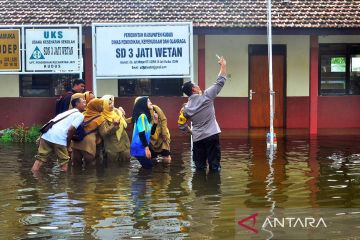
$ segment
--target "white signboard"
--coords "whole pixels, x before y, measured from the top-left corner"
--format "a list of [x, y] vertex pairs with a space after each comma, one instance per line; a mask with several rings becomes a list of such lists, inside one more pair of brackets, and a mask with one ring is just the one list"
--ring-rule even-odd
[[79, 29], [69, 29], [51, 28], [45, 29], [26, 29], [26, 71], [67, 72], [79, 72], [81, 69], [81, 65], [79, 47]]
[[190, 77], [191, 73], [192, 29], [192, 23], [139, 23], [135, 24], [121, 24], [105, 26], [95, 26], [96, 33], [95, 38], [96, 43], [95, 48], [96, 59], [95, 60], [96, 76], [100, 78], [102, 77], [109, 78], [109, 77], [126, 78], [161, 76], [176, 77]]

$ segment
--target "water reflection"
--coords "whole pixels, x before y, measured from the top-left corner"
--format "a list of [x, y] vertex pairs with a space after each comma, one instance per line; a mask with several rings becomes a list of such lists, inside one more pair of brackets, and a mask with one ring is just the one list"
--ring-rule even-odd
[[[267, 193], [265, 196], [266, 199], [271, 205], [267, 214], [265, 215], [269, 218], [273, 218], [275, 214], [274, 210], [276, 206], [276, 202], [273, 198], [273, 193], [277, 190], [275, 186], [274, 185], [274, 170], [273, 165], [274, 157], [276, 157], [276, 153], [277, 147], [273, 145], [271, 145], [266, 151], [267, 159], [269, 168], [269, 172], [266, 178], [266, 189]], [[271, 239], [275, 236], [274, 235], [272, 231], [263, 226], [262, 225], [262, 230], [268, 233], [268, 235], [267, 239]]]
[[189, 234], [193, 237], [199, 239], [204, 239], [208, 237], [214, 235], [215, 228], [217, 224], [214, 223], [220, 214], [221, 194], [221, 180], [220, 173], [216, 173], [210, 172], [207, 174], [203, 171], [199, 172], [194, 172], [192, 180], [192, 184], [194, 195], [192, 196], [191, 209], [191, 213], [190, 217], [192, 222]]
[[150, 239], [182, 239], [186, 238], [199, 239], [234, 239], [235, 232], [236, 209], [247, 208], [266, 208], [271, 216], [272, 209], [297, 207], [308, 208], [360, 208], [360, 138], [352, 136], [335, 136], [312, 139], [297, 135], [279, 138], [277, 150], [270, 155], [266, 150], [266, 144], [264, 138], [242, 136], [237, 138], [222, 139], [222, 169], [220, 173], [194, 172], [191, 162], [190, 145], [186, 138], [175, 140], [172, 148], [174, 162], [170, 165], [157, 164], [152, 171], [140, 169], [137, 161], [119, 164], [111, 164], [106, 168], [71, 171], [67, 174], [61, 173], [56, 165], [50, 163], [35, 177], [30, 170], [36, 150], [34, 146], [0, 145], [0, 186], [1, 190], [0, 203], [2, 214], [0, 218], [1, 239], [17, 238], [22, 239], [50, 238], [55, 239], [115, 239], [136, 237]]

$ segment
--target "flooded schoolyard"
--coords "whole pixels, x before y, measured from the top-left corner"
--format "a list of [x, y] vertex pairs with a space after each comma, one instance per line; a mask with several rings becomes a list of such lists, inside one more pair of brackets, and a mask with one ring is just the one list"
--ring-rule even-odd
[[328, 135], [309, 140], [306, 134], [285, 134], [279, 137], [277, 149], [271, 158], [267, 155], [265, 138], [254, 134], [230, 134], [221, 137], [222, 151], [222, 169], [219, 174], [194, 172], [192, 168], [189, 138], [177, 136], [172, 143], [173, 162], [169, 166], [158, 162], [152, 171], [142, 170], [136, 160], [119, 164], [111, 164], [106, 168], [82, 170], [71, 170], [64, 175], [55, 164], [47, 164], [36, 176], [30, 171], [36, 151], [35, 145], [4, 144], [0, 145], [0, 230], [0, 239], [186, 239], [235, 239], [236, 210], [247, 208], [329, 208], [360, 208], [360, 135]]

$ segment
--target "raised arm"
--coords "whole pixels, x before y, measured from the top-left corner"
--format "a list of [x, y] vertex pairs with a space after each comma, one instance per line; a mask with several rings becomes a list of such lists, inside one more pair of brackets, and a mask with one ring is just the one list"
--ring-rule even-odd
[[226, 80], [227, 70], [226, 65], [226, 61], [222, 56], [218, 62], [220, 66], [220, 70], [217, 78], [214, 84], [210, 87], [204, 91], [204, 95], [211, 99], [215, 99], [215, 98], [219, 93], [224, 85]]
[[222, 56], [218, 62], [220, 66], [220, 70], [218, 76], [222, 76], [226, 78], [227, 74], [226, 60], [225, 60]]

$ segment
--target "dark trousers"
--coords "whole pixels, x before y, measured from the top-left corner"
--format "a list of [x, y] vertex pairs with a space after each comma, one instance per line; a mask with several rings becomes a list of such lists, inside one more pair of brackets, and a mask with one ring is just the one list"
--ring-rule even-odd
[[140, 163], [143, 168], [147, 169], [151, 169], [153, 167], [153, 163], [151, 159], [149, 159], [144, 156], [135, 156]]
[[208, 161], [209, 169], [210, 170], [214, 171], [218, 171], [220, 168], [221, 151], [220, 149], [219, 134], [215, 134], [199, 141], [193, 143], [193, 160], [195, 164], [197, 170], [205, 170], [206, 168], [206, 160]]

